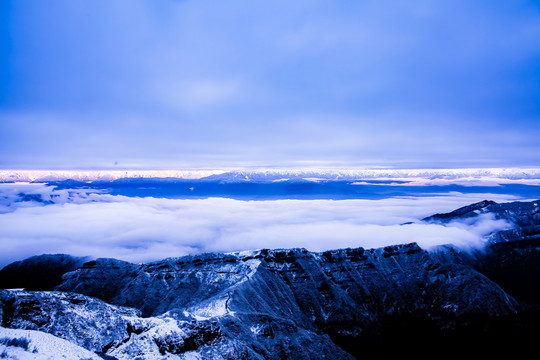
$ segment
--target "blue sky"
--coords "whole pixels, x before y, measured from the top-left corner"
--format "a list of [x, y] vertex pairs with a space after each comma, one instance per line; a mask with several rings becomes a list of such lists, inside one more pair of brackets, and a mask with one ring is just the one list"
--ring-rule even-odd
[[305, 1], [85, 0], [3, 0], [0, 5], [0, 168], [211, 168], [251, 166], [475, 167], [540, 166], [540, 2], [513, 0], [488, 1]]

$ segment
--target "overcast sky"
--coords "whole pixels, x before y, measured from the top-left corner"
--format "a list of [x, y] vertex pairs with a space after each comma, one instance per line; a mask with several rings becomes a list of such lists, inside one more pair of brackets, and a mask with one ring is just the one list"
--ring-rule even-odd
[[0, 2], [0, 168], [214, 168], [248, 166], [485, 167], [510, 166], [540, 166], [540, 1], [506, 0], [317, 1], [95, 0], [4, 0]]

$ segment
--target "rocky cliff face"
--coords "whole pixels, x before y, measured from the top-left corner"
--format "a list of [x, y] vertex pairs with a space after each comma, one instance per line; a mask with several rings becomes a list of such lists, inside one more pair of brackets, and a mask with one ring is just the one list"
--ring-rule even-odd
[[[437, 254], [433, 255], [413, 244], [373, 249], [345, 249], [313, 254], [303, 249], [270, 250], [233, 254], [210, 254], [165, 260], [147, 265], [136, 265], [109, 259], [100, 259], [86, 264], [81, 268], [64, 276], [64, 281], [56, 290], [76, 292], [105, 300], [116, 305], [139, 309], [144, 316], [159, 316], [163, 314], [182, 321], [218, 321], [222, 337], [249, 339], [240, 346], [266, 358], [315, 358], [314, 354], [324, 354], [323, 349], [331, 349], [330, 358], [338, 358], [343, 348], [356, 355], [358, 350], [347, 344], [362, 341], [374, 332], [382, 331], [384, 319], [391, 317], [416, 316], [420, 313], [432, 327], [439, 330], [459, 323], [462, 316], [470, 314], [495, 317], [515, 314], [519, 305], [496, 284], [469, 266], [444, 260]], [[285, 339], [299, 342], [282, 343]], [[310, 344], [309, 350], [300, 344]]]
[[476, 253], [474, 261], [469, 264], [497, 283], [522, 304], [540, 306], [540, 252], [540, 200], [528, 202], [514, 202], [499, 204], [488, 200], [467, 206], [446, 214], [437, 214], [427, 218], [423, 221], [447, 223], [465, 218], [473, 219], [482, 215], [489, 215], [496, 219], [504, 220], [513, 225], [511, 229], [492, 233], [488, 237], [489, 242], [485, 249]]
[[[314, 254], [304, 249], [268, 250], [222, 254], [207, 254], [167, 259], [147, 264], [134, 264], [112, 259], [95, 259], [64, 275], [53, 292], [0, 291], [2, 327], [42, 331], [70, 341], [107, 358], [126, 359], [181, 358], [280, 359], [321, 359], [382, 358], [397, 354], [418, 354], [419, 346], [410, 346], [420, 341], [444, 348], [445, 353], [465, 350], [473, 344], [484, 346], [507, 343], [524, 348], [538, 331], [538, 314], [533, 301], [523, 302], [522, 288], [534, 287], [540, 277], [525, 278], [535, 283], [515, 285], [516, 290], [499, 281], [502, 273], [508, 274], [508, 264], [515, 266], [513, 280], [529, 271], [538, 255], [536, 248], [528, 245], [534, 238], [500, 242], [497, 234], [492, 234], [491, 243], [484, 252], [466, 254], [448, 246], [428, 252], [413, 243], [374, 249], [343, 249]], [[537, 203], [498, 204], [486, 201], [446, 214], [439, 214], [424, 220], [447, 222], [457, 218], [472, 218], [488, 212], [515, 225], [514, 230], [538, 226]], [[501, 259], [512, 259], [517, 256], [513, 262], [497, 265]], [[517, 264], [527, 264], [527, 258], [531, 264], [521, 268]]]
[[[451, 293], [453, 287], [468, 288], [461, 281], [472, 281], [477, 285], [466, 300], [448, 297], [455, 302], [452, 307], [457, 312], [484, 309], [491, 313], [506, 313], [514, 304], [497, 286], [469, 267], [434, 256], [413, 243], [366, 250], [362, 248], [311, 253], [304, 249], [278, 250], [264, 250], [247, 253], [229, 254], [206, 254], [165, 260], [149, 264], [138, 265], [111, 259], [99, 259], [86, 263], [77, 270], [66, 274], [56, 290], [76, 292], [101, 299], [116, 305], [132, 307], [141, 310], [144, 316], [157, 315], [172, 311], [188, 318], [200, 319], [215, 315], [260, 311], [256, 303], [264, 303], [264, 310], [280, 316], [292, 313], [302, 313], [309, 318], [315, 317], [317, 321], [327, 321], [335, 316], [336, 312], [349, 308], [361, 318], [371, 318], [380, 312], [398, 311], [412, 307], [419, 308], [436, 307], [437, 299], [445, 297], [440, 291]], [[484, 290], [477, 287], [492, 286], [493, 292], [483, 297]], [[283, 302], [281, 294], [289, 294], [294, 302]]]
[[127, 324], [138, 316], [138, 310], [109, 305], [100, 300], [73, 293], [52, 292], [0, 291], [0, 300], [2, 307], [2, 327], [42, 331], [71, 341], [82, 347], [95, 352], [100, 352], [116, 339], [125, 338], [127, 334]]
[[504, 242], [531, 240], [540, 240], [540, 200], [529, 202], [518, 202], [504, 203], [500, 204], [493, 201], [485, 200], [478, 203], [472, 204], [455, 210], [449, 213], [437, 214], [423, 219], [424, 221], [446, 223], [453, 221], [465, 219], [473, 219], [483, 214], [488, 214], [492, 216], [496, 219], [505, 220], [514, 226], [511, 230], [499, 231], [491, 235], [490, 240], [492, 244]]

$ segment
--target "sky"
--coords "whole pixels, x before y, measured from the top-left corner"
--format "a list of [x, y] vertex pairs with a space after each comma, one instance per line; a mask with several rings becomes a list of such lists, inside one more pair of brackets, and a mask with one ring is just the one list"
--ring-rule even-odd
[[230, 167], [315, 166], [417, 168], [497, 167], [540, 167], [540, 2], [520, 0], [419, 0], [403, 1], [371, 0], [223, 1], [191, 0], [4, 0], [0, 2], [0, 169], [226, 168]]

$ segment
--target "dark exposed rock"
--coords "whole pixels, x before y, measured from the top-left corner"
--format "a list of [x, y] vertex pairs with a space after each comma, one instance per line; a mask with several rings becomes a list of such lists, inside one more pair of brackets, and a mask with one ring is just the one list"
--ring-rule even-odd
[[100, 351], [112, 342], [128, 337], [127, 328], [128, 319], [138, 317], [138, 311], [134, 309], [122, 308], [108, 304], [100, 300], [74, 293], [52, 292], [44, 292], [8, 291], [0, 290], [0, 308], [2, 308], [2, 321], [1, 326], [22, 329], [43, 331], [71, 341], [91, 351]]
[[540, 239], [528, 239], [530, 240], [502, 242], [490, 245], [485, 252], [480, 255], [474, 266], [478, 270], [497, 283], [509, 294], [515, 298], [521, 303], [540, 307]]
[[523, 240], [530, 238], [540, 239], [540, 200], [528, 202], [521, 202], [497, 203], [493, 201], [484, 200], [484, 201], [463, 207], [448, 213], [437, 214], [424, 218], [423, 221], [432, 222], [447, 223], [453, 221], [477, 217], [482, 214], [490, 214], [494, 219], [501, 220], [505, 220], [514, 225], [514, 229], [497, 232], [492, 239], [493, 243], [504, 241]]
[[4, 289], [17, 288], [24, 288], [28, 290], [50, 290], [62, 282], [62, 275], [79, 267], [90, 258], [82, 257], [75, 257], [63, 254], [46, 254], [44, 255], [34, 256], [27, 259], [9, 264], [0, 270], [0, 288]]
[[[461, 325], [460, 319], [466, 315], [493, 317], [510, 316], [517, 313], [519, 304], [496, 284], [468, 265], [456, 250], [450, 248], [430, 253], [413, 243], [376, 249], [343, 249], [314, 254], [303, 249], [279, 250], [266, 250], [237, 254], [210, 254], [165, 260], [145, 265], [136, 265], [109, 259], [99, 259], [64, 276], [64, 282], [56, 289], [64, 291], [74, 291], [104, 299], [114, 304], [138, 308], [146, 316], [155, 316], [165, 313], [179, 320], [220, 318], [221, 337], [247, 339], [246, 344], [251, 350], [267, 359], [277, 358], [276, 353], [295, 358], [312, 358], [314, 348], [320, 354], [323, 348], [332, 349], [333, 358], [339, 358], [334, 342], [356, 355], [357, 348], [348, 347], [351, 343], [366, 341], [376, 334], [384, 334], [385, 323], [396, 323], [397, 319], [414, 319], [423, 330], [437, 329], [438, 334]], [[309, 351], [293, 342], [282, 343], [284, 338], [311, 343]], [[114, 284], [103, 286], [113, 278]], [[235, 319], [224, 323], [223, 318]]]
[[509, 230], [496, 231], [488, 236], [489, 242], [485, 249], [476, 253], [474, 260], [469, 259], [468, 264], [498, 284], [509, 294], [517, 299], [520, 303], [529, 305], [540, 306], [540, 257], [540, 200], [536, 201], [524, 202], [496, 203], [492, 201], [485, 201], [458, 209], [446, 214], [436, 214], [423, 220], [433, 222], [447, 222], [457, 220], [464, 217], [472, 218], [481, 214], [488, 214], [498, 220], [504, 220], [513, 225]]
[[497, 204], [496, 202], [488, 200], [483, 200], [483, 201], [462, 207], [451, 212], [447, 213], [443, 213], [437, 214], [424, 218], [423, 221], [433, 222], [438, 221], [447, 222], [453, 220], [466, 218], [471, 217], [475, 217], [482, 213], [489, 211], [490, 207]]

